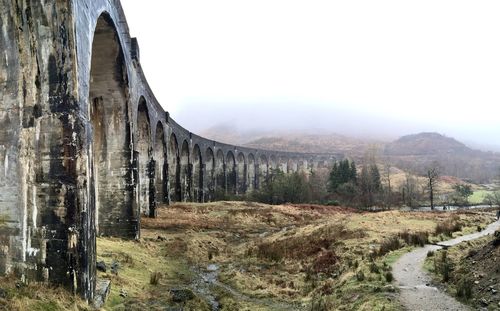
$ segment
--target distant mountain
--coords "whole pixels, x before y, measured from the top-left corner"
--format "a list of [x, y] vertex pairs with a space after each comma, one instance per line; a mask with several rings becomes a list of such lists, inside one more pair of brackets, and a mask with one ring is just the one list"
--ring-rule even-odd
[[467, 154], [474, 153], [474, 150], [470, 149], [464, 144], [458, 141], [453, 138], [447, 137], [437, 133], [433, 133], [425, 132], [427, 133], [422, 133], [403, 136], [393, 142], [386, 145], [384, 151], [385, 155], [400, 156], [405, 156], [412, 155], [416, 156], [420, 155], [422, 156], [444, 154]]
[[392, 163], [398, 167], [424, 175], [429, 167], [437, 163], [442, 170], [442, 174], [449, 175], [476, 182], [485, 182], [497, 177], [500, 172], [500, 154], [471, 149], [464, 144], [452, 138], [436, 133], [420, 133], [411, 135], [404, 136], [391, 143], [386, 144], [383, 153], [386, 158]]

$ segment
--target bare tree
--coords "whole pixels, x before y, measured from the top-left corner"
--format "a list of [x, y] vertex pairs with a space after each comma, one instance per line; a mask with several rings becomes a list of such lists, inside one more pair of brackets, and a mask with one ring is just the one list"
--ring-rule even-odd
[[407, 171], [405, 174], [405, 185], [404, 183], [402, 194], [403, 192], [403, 202], [408, 205], [408, 206], [413, 208], [416, 204], [417, 196], [417, 181], [415, 177], [411, 172]]
[[392, 194], [391, 181], [390, 177], [391, 166], [390, 162], [386, 159], [383, 169], [383, 175], [386, 186], [385, 196], [385, 200], [386, 206], [391, 206], [392, 204]]
[[436, 189], [437, 184], [440, 173], [439, 165], [437, 162], [433, 162], [433, 164], [427, 170], [428, 185], [429, 191], [429, 196], [430, 200], [431, 210], [434, 210], [434, 192]]

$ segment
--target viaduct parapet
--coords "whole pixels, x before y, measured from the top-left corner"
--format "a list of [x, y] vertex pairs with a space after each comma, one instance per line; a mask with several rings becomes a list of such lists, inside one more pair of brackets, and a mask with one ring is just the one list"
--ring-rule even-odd
[[206, 202], [216, 200], [223, 194], [239, 195], [257, 189], [265, 183], [272, 168], [279, 168], [285, 172], [306, 171], [330, 162], [336, 157], [326, 154], [303, 154], [254, 149], [224, 144], [198, 136], [178, 125], [158, 103], [141, 69], [139, 47], [136, 39], [131, 37], [121, 5], [118, 0], [29, 1], [25, 0], [0, 0], [0, 147], [0, 274], [16, 273], [27, 281], [33, 280], [62, 284], [81, 294], [87, 300], [92, 299], [95, 289], [96, 235], [138, 238], [140, 231], [140, 219], [144, 216], [155, 217], [158, 204], [182, 201]]

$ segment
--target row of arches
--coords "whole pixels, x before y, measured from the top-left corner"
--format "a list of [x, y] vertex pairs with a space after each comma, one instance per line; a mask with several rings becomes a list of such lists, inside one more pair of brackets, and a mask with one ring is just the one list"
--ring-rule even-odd
[[108, 235], [137, 237], [141, 215], [156, 217], [157, 206], [174, 202], [206, 202], [243, 194], [263, 186], [272, 171], [279, 168], [286, 173], [308, 168], [307, 161], [262, 151], [245, 149], [239, 151], [234, 147], [223, 145], [198, 137], [193, 138], [191, 134], [175, 124], [170, 122], [164, 111], [148, 101], [141, 93], [148, 93], [129, 84], [130, 69], [127, 65], [118, 33], [110, 16], [104, 13], [98, 18], [92, 43], [89, 95], [90, 142], [89, 151], [90, 177], [89, 181], [91, 198], [96, 212], [96, 226], [100, 235]]

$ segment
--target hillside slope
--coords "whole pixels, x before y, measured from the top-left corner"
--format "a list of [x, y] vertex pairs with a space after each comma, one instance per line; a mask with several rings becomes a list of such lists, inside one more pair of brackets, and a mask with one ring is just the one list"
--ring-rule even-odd
[[456, 177], [481, 183], [486, 182], [496, 177], [500, 171], [500, 154], [496, 153], [479, 151], [470, 148], [455, 139], [436, 133], [420, 133], [411, 135], [404, 136], [391, 143], [385, 145], [383, 155], [393, 164], [403, 169], [413, 171], [419, 174], [425, 175], [427, 169], [437, 163], [441, 169], [442, 174]]

